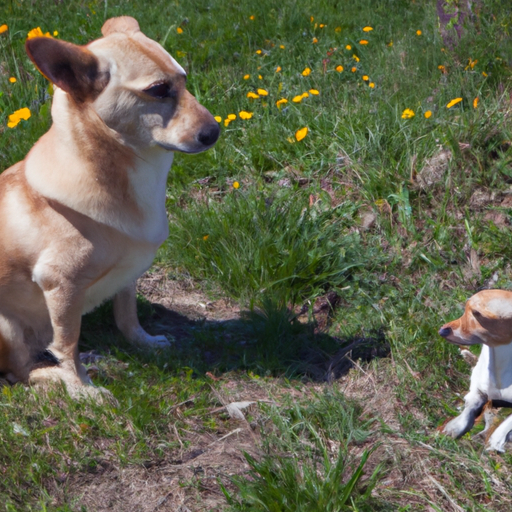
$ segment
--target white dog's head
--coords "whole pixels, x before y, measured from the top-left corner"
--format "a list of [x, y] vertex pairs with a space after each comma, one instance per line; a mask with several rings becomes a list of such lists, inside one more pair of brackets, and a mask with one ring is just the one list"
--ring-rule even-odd
[[501, 290], [484, 290], [470, 297], [466, 303], [464, 314], [458, 319], [446, 324], [439, 330], [439, 334], [451, 343], [463, 345], [485, 344], [491, 347], [509, 344], [512, 340], [512, 292]]

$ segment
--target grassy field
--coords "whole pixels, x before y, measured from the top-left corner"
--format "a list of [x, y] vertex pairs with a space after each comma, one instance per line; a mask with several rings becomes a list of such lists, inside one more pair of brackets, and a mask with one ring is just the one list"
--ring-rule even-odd
[[[511, 511], [512, 456], [485, 453], [482, 439], [468, 434], [458, 441], [439, 435], [436, 428], [455, 414], [468, 387], [470, 367], [436, 332], [444, 322], [458, 317], [468, 296], [485, 287], [512, 289], [512, 72], [512, 6], [497, 0], [478, 0], [465, 12], [461, 2], [445, 1], [446, 13], [459, 13], [449, 23], [439, 19], [435, 1], [367, 0], [344, 2], [190, 0], [186, 2], [154, 0], [143, 7], [132, 1], [5, 0], [0, 7], [0, 153], [2, 170], [21, 159], [50, 124], [51, 88], [25, 55], [24, 42], [32, 28], [81, 45], [98, 37], [105, 18], [133, 15], [147, 35], [163, 44], [189, 73], [188, 88], [220, 121], [223, 134], [214, 149], [196, 156], [177, 155], [168, 180], [167, 201], [171, 233], [139, 287], [141, 320], [150, 332], [167, 334], [173, 348], [152, 353], [132, 348], [115, 329], [109, 303], [84, 318], [80, 348], [94, 382], [110, 389], [119, 402], [116, 406], [72, 401], [62, 388], [42, 391], [18, 386], [0, 388], [0, 509], [8, 511], [333, 511]], [[14, 126], [10, 114], [27, 107], [32, 115]]]

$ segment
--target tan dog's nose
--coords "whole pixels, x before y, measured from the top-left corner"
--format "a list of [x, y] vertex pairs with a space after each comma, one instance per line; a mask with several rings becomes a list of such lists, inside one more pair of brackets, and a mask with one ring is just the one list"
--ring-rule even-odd
[[217, 140], [220, 134], [220, 129], [219, 125], [216, 121], [214, 124], [210, 124], [205, 127], [198, 133], [197, 138], [198, 142], [199, 142], [205, 146], [210, 146], [214, 144]]

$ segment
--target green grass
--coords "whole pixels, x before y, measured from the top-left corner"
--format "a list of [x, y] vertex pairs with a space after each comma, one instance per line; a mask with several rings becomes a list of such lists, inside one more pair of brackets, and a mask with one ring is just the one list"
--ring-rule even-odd
[[[241, 500], [234, 498], [224, 489], [228, 501], [236, 510], [245, 511], [259, 510], [280, 511], [334, 511], [351, 510], [353, 506], [362, 502], [363, 510], [376, 510], [377, 503], [369, 503], [369, 497], [381, 470], [381, 466], [377, 466], [370, 478], [366, 480], [363, 492], [358, 487], [370, 452], [364, 451], [359, 461], [351, 466], [348, 459], [347, 443], [353, 440], [360, 443], [366, 439], [371, 432], [365, 430], [366, 425], [358, 425], [356, 419], [360, 412], [354, 404], [346, 403], [343, 396], [335, 393], [326, 393], [322, 395], [315, 395], [315, 404], [296, 404], [283, 412], [270, 409], [267, 421], [272, 422], [271, 432], [265, 440], [263, 456], [258, 460], [246, 453], [246, 458], [250, 468], [249, 479], [240, 477], [234, 481], [241, 494]], [[340, 444], [338, 452], [332, 455], [332, 449], [327, 448], [323, 434], [326, 430], [331, 433], [330, 440]], [[275, 452], [294, 454], [287, 457], [275, 457]]]
[[[448, 29], [456, 44], [443, 40], [434, 1], [362, 0], [351, 2], [229, 2], [225, 0], [137, 3], [119, 0], [80, 2], [6, 0], [0, 7], [0, 23], [10, 26], [0, 37], [0, 156], [3, 169], [20, 160], [50, 125], [51, 88], [24, 54], [25, 35], [35, 26], [80, 45], [99, 37], [104, 19], [122, 14], [136, 16], [144, 33], [162, 43], [189, 72], [188, 89], [215, 115], [221, 117], [222, 134], [215, 148], [197, 156], [177, 155], [168, 180], [167, 200], [171, 234], [157, 255], [157, 266], [176, 281], [240, 305], [243, 315], [227, 322], [175, 319], [184, 331], [169, 350], [152, 353], [134, 349], [114, 330], [109, 304], [85, 318], [80, 347], [105, 356], [94, 364], [95, 382], [111, 390], [120, 403], [117, 407], [71, 401], [61, 388], [44, 392], [19, 386], [1, 388], [0, 403], [0, 510], [95, 511], [106, 487], [92, 493], [92, 484], [106, 485], [113, 474], [119, 483], [109, 488], [115, 508], [138, 502], [140, 510], [185, 506], [192, 510], [311, 510], [446, 510], [510, 510], [510, 456], [485, 455], [481, 443], [468, 437], [458, 441], [435, 435], [435, 429], [447, 416], [453, 416], [468, 385], [469, 368], [436, 331], [443, 323], [459, 315], [468, 296], [488, 284], [512, 290], [511, 229], [512, 126], [511, 121], [512, 7], [498, 0], [475, 2], [459, 39]], [[380, 337], [391, 347], [390, 359], [361, 362], [349, 375], [328, 385], [329, 366], [350, 342]], [[218, 408], [240, 400], [259, 401], [240, 425]], [[12, 129], [7, 128], [8, 115], [27, 106], [33, 115]], [[232, 441], [239, 455], [235, 462], [211, 451]], [[141, 317], [152, 327], [158, 324], [156, 312], [141, 298]], [[133, 474], [134, 495], [124, 503], [122, 474]], [[328, 293], [335, 293], [336, 303], [322, 310], [318, 306]], [[246, 95], [260, 88], [269, 93], [253, 100]], [[296, 131], [307, 126], [307, 136], [298, 142]], [[242, 109], [254, 114], [250, 120], [238, 117]], [[403, 119], [404, 109], [413, 109], [415, 117]], [[152, 487], [138, 484], [152, 479], [159, 484]], [[297, 103], [291, 99], [306, 92], [310, 94]], [[436, 164], [442, 150], [450, 157]], [[447, 109], [455, 97], [463, 100]]]

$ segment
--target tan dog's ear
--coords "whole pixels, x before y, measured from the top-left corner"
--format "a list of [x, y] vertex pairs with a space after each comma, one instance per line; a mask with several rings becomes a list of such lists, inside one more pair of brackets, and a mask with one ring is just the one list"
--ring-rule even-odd
[[134, 18], [127, 16], [122, 16], [109, 19], [104, 24], [101, 30], [102, 33], [105, 37], [113, 33], [119, 32], [128, 34], [137, 32], [141, 31], [138, 22]]
[[98, 58], [87, 49], [64, 41], [46, 37], [35, 37], [27, 40], [25, 44], [28, 55], [43, 75], [74, 98], [79, 103], [97, 97], [107, 84], [109, 80], [109, 74], [100, 72]]

